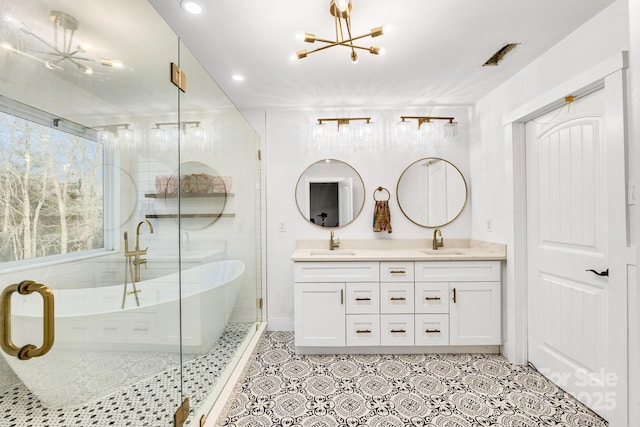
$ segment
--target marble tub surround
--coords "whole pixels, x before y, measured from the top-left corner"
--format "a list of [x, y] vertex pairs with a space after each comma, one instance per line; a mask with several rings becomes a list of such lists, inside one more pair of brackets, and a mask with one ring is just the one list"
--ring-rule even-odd
[[296, 249], [291, 257], [291, 261], [392, 261], [403, 260], [407, 261], [482, 260], [506, 260], [506, 245], [497, 243], [467, 239], [447, 239], [445, 235], [444, 246], [436, 250], [432, 250], [432, 240], [428, 238], [422, 239], [366, 239], [340, 240], [340, 248], [329, 251], [329, 239], [323, 240], [301, 240], [297, 241]]

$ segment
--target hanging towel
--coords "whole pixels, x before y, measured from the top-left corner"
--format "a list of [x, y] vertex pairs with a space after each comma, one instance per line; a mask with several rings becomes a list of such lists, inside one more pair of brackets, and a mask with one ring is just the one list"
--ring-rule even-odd
[[386, 231], [391, 234], [392, 230], [390, 220], [390, 212], [388, 202], [387, 200], [376, 200], [373, 217], [373, 231], [376, 232]]

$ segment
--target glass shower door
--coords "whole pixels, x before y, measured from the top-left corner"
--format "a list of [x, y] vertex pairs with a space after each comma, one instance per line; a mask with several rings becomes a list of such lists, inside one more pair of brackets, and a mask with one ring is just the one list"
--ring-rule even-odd
[[180, 175], [179, 220], [170, 225], [180, 237], [182, 316], [183, 392], [190, 401], [192, 415], [188, 422], [198, 425], [203, 415], [207, 415], [248, 343], [257, 330], [256, 326], [261, 319], [260, 300], [260, 170], [258, 156], [258, 136], [203, 68], [190, 51], [181, 42], [180, 51], [180, 67], [189, 82], [185, 92], [180, 92]]
[[180, 314], [180, 234], [171, 223], [179, 217], [179, 136], [172, 125], [179, 123], [178, 90], [169, 80], [170, 63], [179, 63], [178, 38], [145, 0], [28, 1], [6, 0], [0, 13], [0, 180], [0, 283], [5, 291], [0, 302], [0, 324], [3, 353], [0, 359], [0, 409], [14, 425], [91, 425], [97, 421], [119, 425], [172, 425], [174, 413], [183, 401]]

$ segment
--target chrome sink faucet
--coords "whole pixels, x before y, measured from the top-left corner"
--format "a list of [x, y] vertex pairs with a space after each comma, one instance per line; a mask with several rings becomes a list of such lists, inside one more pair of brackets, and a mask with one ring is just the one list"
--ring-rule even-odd
[[334, 239], [334, 232], [332, 229], [330, 232], [330, 236], [329, 249], [332, 250], [333, 250], [340, 247], [340, 243], [339, 239]]
[[[435, 250], [444, 246], [444, 238], [443, 238], [441, 230], [439, 228], [435, 228], [433, 236], [432, 249]], [[439, 236], [440, 240], [437, 240]]]

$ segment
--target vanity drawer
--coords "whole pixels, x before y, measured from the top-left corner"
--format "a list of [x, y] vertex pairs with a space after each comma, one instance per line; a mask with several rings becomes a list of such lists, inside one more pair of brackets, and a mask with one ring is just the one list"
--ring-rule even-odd
[[380, 345], [380, 316], [376, 314], [372, 315], [346, 315], [346, 342], [347, 346], [376, 346]]
[[449, 318], [448, 314], [417, 314], [415, 317], [415, 345], [422, 345], [431, 346], [440, 345], [449, 345]]
[[415, 282], [415, 313], [449, 313], [449, 282]]
[[499, 281], [501, 276], [500, 261], [421, 261], [415, 263], [415, 281]]
[[294, 265], [294, 282], [374, 282], [379, 281], [379, 262], [296, 262]]
[[359, 283], [346, 283], [346, 314], [375, 314], [379, 313], [379, 307], [380, 303], [379, 294], [379, 284], [378, 283], [357, 282]]
[[414, 283], [380, 283], [380, 313], [414, 313]]
[[414, 345], [414, 331], [415, 323], [413, 315], [380, 315], [380, 323], [381, 335], [380, 339], [381, 345], [401, 346]]
[[414, 282], [414, 262], [386, 262], [380, 262], [380, 281], [385, 282]]

